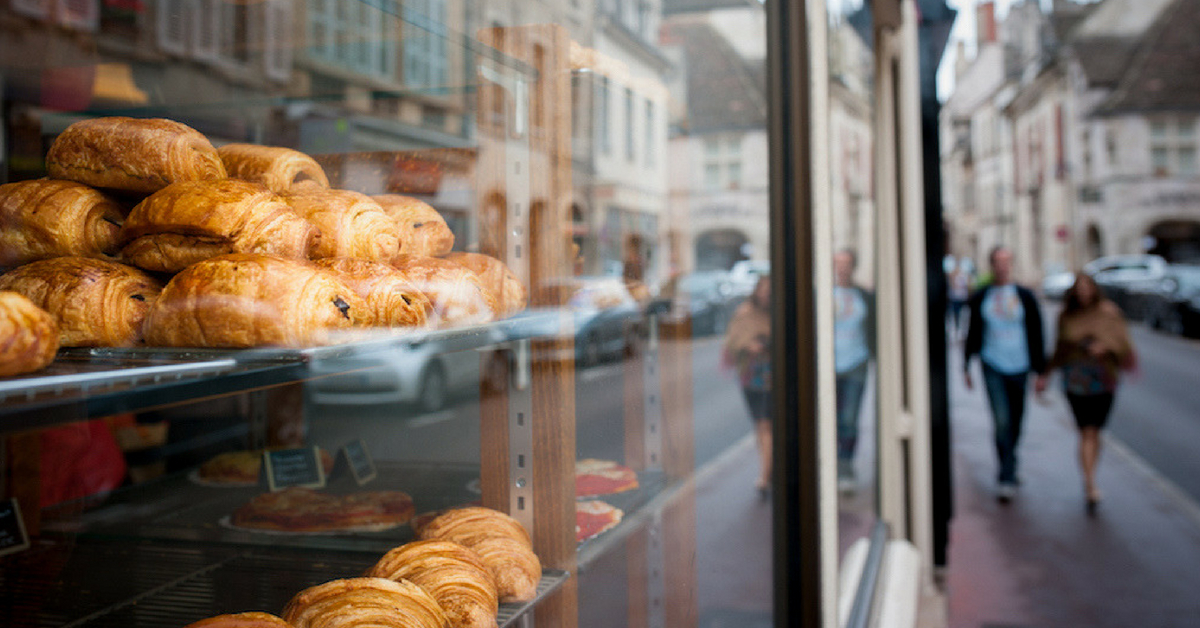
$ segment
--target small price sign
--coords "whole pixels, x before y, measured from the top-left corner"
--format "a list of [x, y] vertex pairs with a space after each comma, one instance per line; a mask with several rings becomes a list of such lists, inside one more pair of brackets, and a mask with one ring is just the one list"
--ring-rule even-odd
[[30, 542], [23, 521], [17, 499], [11, 499], [0, 501], [0, 556], [18, 552], [29, 548]]
[[377, 470], [363, 440], [358, 439], [346, 444], [343, 448], [344, 457], [357, 484], [361, 486], [374, 479], [377, 475]]
[[325, 486], [326, 479], [318, 448], [314, 446], [310, 448], [302, 448], [270, 451], [264, 452], [264, 466], [270, 490], [275, 491], [294, 486], [309, 488], [320, 488]]

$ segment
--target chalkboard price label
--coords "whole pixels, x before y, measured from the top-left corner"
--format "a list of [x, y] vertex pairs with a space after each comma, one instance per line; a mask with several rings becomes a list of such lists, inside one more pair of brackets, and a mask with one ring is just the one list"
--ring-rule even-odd
[[377, 475], [377, 470], [363, 440], [359, 439], [346, 444], [343, 448], [343, 453], [352, 474], [357, 484], [361, 486], [373, 480]]
[[0, 501], [0, 556], [18, 552], [29, 548], [30, 544], [24, 525], [19, 506], [15, 499]]
[[310, 448], [276, 450], [264, 452], [264, 465], [270, 490], [275, 491], [290, 487], [320, 488], [325, 486], [326, 479], [318, 448], [314, 446]]

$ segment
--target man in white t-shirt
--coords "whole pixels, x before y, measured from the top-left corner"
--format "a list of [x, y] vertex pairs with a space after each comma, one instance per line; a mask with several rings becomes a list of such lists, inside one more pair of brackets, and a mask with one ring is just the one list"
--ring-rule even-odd
[[1046, 365], [1041, 314], [1036, 298], [1030, 290], [1011, 281], [1013, 253], [1005, 247], [996, 247], [989, 256], [993, 277], [992, 282], [979, 290], [969, 299], [970, 316], [966, 340], [964, 344], [964, 374], [967, 388], [974, 387], [970, 371], [970, 360], [976, 354], [980, 355], [985, 386], [993, 418], [995, 446], [999, 463], [997, 497], [1005, 503], [1015, 495], [1017, 483], [1017, 447], [1021, 434], [1028, 376], [1029, 372], [1044, 373]]

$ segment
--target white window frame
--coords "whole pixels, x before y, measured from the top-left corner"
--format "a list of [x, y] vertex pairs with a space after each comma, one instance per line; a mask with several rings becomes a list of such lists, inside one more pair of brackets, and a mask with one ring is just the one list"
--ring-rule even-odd
[[[1200, 131], [1197, 127], [1197, 116], [1156, 116], [1148, 119], [1148, 131], [1151, 172], [1155, 177], [1190, 177], [1198, 175], [1197, 150]], [[1185, 164], [1183, 154], [1186, 151], [1191, 153], [1190, 168], [1184, 169]]]
[[404, 7], [401, 38], [403, 53], [403, 82], [407, 87], [445, 86], [449, 81], [449, 52], [445, 25], [448, 13], [446, 0], [412, 0]]

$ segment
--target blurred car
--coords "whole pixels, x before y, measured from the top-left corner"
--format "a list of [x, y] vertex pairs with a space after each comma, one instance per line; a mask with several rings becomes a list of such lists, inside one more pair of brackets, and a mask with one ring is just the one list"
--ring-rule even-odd
[[1142, 298], [1142, 307], [1145, 322], [1152, 327], [1173, 334], [1180, 334], [1195, 336], [1200, 330], [1197, 326], [1200, 309], [1200, 265], [1170, 265], [1156, 289], [1145, 293]]
[[770, 273], [770, 260], [742, 260], [734, 263], [729, 272], [728, 278], [734, 295], [744, 297], [749, 295], [753, 290], [760, 276]]
[[598, 277], [575, 277], [576, 288], [567, 301], [567, 308], [571, 310], [575, 325], [575, 342], [576, 362], [585, 365], [593, 365], [610, 358], [618, 358], [624, 355], [638, 329], [643, 316], [641, 307], [628, 290], [625, 283], [620, 277], [602, 276]]
[[1050, 268], [1043, 277], [1042, 286], [1042, 293], [1045, 298], [1055, 300], [1062, 299], [1067, 291], [1074, 285], [1075, 277], [1075, 273], [1066, 270], [1059, 266]]
[[1132, 254], [1108, 256], [1095, 259], [1084, 266], [1084, 271], [1093, 277], [1102, 293], [1117, 304], [1132, 319], [1140, 319], [1142, 315], [1139, 300], [1142, 294], [1154, 290], [1166, 275], [1167, 263], [1161, 256], [1150, 254]]
[[[317, 360], [309, 364], [309, 381], [306, 390], [311, 402], [320, 405], [355, 405], [410, 404], [420, 411], [431, 412], [445, 407], [454, 396], [479, 387], [481, 372], [481, 353], [473, 348], [462, 349], [462, 336], [444, 336], [435, 332], [427, 337], [416, 333], [413, 342], [399, 342], [388, 348], [348, 356]], [[490, 346], [505, 339], [498, 330], [484, 327], [478, 332], [488, 337], [469, 339], [469, 346]]]
[[745, 297], [736, 293], [728, 272], [719, 270], [693, 272], [679, 278], [676, 287], [675, 297], [680, 300], [680, 307], [685, 308], [690, 317], [693, 335], [708, 335], [724, 333], [734, 310]]

